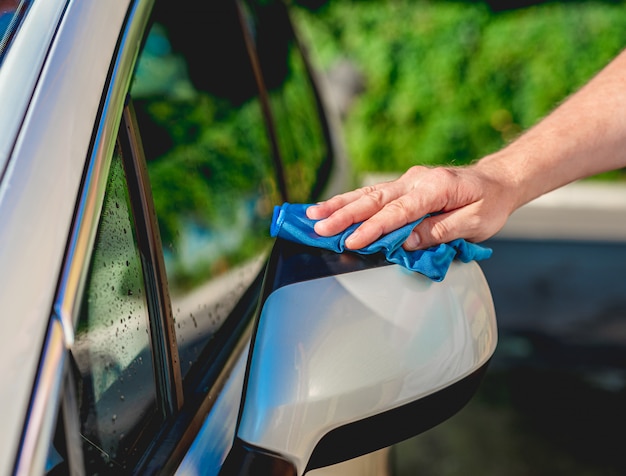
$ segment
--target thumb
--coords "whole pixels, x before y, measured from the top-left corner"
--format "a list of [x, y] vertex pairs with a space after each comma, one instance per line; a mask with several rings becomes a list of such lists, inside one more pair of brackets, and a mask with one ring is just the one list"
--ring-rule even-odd
[[459, 238], [464, 238], [470, 241], [476, 241], [477, 236], [475, 224], [479, 221], [474, 214], [467, 213], [465, 209], [457, 210], [432, 216], [425, 219], [415, 227], [403, 245], [403, 248], [408, 251], [420, 249], [424, 249], [444, 243], [447, 243]]

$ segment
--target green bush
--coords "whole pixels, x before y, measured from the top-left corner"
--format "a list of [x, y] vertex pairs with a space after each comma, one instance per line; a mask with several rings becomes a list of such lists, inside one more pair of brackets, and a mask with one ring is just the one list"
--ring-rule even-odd
[[311, 42], [317, 62], [328, 69], [341, 57], [350, 58], [365, 77], [366, 89], [356, 100], [345, 121], [345, 129], [348, 151], [357, 171], [401, 171], [414, 164], [465, 164], [495, 150], [535, 123], [557, 104], [583, 84], [626, 45], [626, 8], [617, 4], [590, 2], [550, 3], [512, 11], [494, 12], [484, 3], [435, 2], [402, 0], [382, 1], [335, 0], [316, 12], [300, 11], [297, 16], [303, 33]]

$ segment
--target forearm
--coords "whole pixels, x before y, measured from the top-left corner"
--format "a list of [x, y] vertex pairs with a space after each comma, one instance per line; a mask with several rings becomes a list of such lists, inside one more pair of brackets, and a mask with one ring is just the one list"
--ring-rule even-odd
[[511, 211], [545, 193], [575, 180], [626, 166], [626, 52], [623, 52], [584, 87], [573, 95], [538, 124], [504, 149], [479, 161], [474, 167], [493, 177], [497, 177], [511, 188]]

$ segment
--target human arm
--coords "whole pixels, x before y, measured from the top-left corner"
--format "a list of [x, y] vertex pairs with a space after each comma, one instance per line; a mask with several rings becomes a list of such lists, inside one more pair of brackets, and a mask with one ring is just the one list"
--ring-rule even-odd
[[424, 248], [458, 238], [481, 241], [497, 233], [514, 210], [538, 196], [578, 179], [626, 166], [626, 52], [623, 52], [586, 85], [568, 99], [538, 124], [509, 145], [469, 166], [432, 168], [413, 167], [397, 180], [355, 190], [332, 198], [308, 209], [308, 217], [319, 221], [315, 228], [320, 235], [329, 236], [337, 233], [354, 223], [364, 221], [346, 242], [347, 247], [358, 249], [386, 234], [428, 213], [438, 213], [419, 224], [405, 244], [406, 249]]

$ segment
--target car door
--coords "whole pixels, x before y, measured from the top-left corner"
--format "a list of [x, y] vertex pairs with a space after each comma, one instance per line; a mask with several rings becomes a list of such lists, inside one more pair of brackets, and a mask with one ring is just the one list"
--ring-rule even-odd
[[[51, 431], [37, 434], [37, 454], [45, 454], [45, 471], [54, 474], [299, 474], [380, 449], [432, 426], [460, 407], [471, 395], [495, 345], [493, 312], [487, 286], [477, 266], [454, 269], [454, 280], [432, 289], [426, 278], [407, 274], [377, 257], [366, 258], [322, 252], [271, 239], [268, 232], [274, 206], [286, 199], [309, 202], [321, 195], [331, 177], [335, 148], [321, 99], [283, 3], [247, 1], [169, 3], [131, 2], [103, 92], [65, 255], [32, 407], [53, 393], [47, 418]], [[332, 371], [321, 390], [331, 392], [327, 419], [282, 427], [268, 441], [258, 432], [257, 417], [279, 424], [281, 413], [258, 413], [267, 402], [290, 398], [304, 384], [272, 367], [308, 347], [317, 378], [330, 361], [356, 378], [342, 378]], [[379, 295], [370, 291], [378, 276], [389, 284], [391, 302], [406, 291], [408, 309], [423, 300], [430, 317], [411, 326], [405, 312], [389, 312], [377, 304]], [[369, 367], [354, 363], [368, 350], [382, 353], [393, 381], [378, 369], [371, 381]], [[346, 354], [331, 336], [348, 336], [361, 327], [368, 337]], [[422, 364], [429, 379], [416, 386], [410, 363]], [[49, 368], [54, 369], [55, 385], [39, 393]], [[436, 348], [434, 359], [415, 348], [427, 341]], [[291, 315], [299, 317], [293, 333], [283, 334]], [[18, 456], [17, 473], [28, 466], [25, 450]], [[315, 299], [319, 289], [329, 289], [332, 300]], [[388, 344], [400, 343], [397, 358], [390, 359]], [[391, 333], [394, 339], [379, 341], [376, 328]], [[315, 402], [314, 394], [305, 394], [305, 414]], [[376, 405], [366, 410], [361, 403], [374, 400]], [[397, 384], [410, 390], [389, 393]], [[298, 431], [309, 432], [303, 446]], [[394, 368], [394, 359], [407, 365]]]

